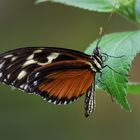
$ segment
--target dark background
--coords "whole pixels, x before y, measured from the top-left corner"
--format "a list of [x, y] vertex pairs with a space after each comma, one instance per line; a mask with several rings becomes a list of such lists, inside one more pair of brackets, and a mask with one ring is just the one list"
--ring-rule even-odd
[[[11, 90], [10, 87], [0, 84], [0, 140], [16, 140], [14, 139], [23, 140], [27, 139], [34, 140], [42, 139], [51, 140], [55, 139], [62, 140], [113, 140], [121, 140], [125, 139], [130, 140], [139, 140], [140, 136], [139, 130], [140, 130], [140, 95], [129, 94], [128, 97], [129, 102], [133, 111], [132, 113], [125, 112], [114, 102], [111, 101], [111, 97], [104, 93], [97, 93], [96, 100], [97, 105], [94, 114], [87, 119], [84, 116], [84, 97], [80, 98], [77, 102], [66, 106], [58, 106], [47, 103], [40, 98], [34, 95], [30, 95], [16, 90]], [[98, 37], [100, 26], [106, 26], [108, 15], [84, 10], [52, 3], [44, 3], [37, 5], [34, 4], [35, 0], [0, 0], [0, 51], [2, 52], [11, 49], [30, 46], [51, 46], [69, 48], [84, 51], [88, 45]], [[133, 30], [137, 29], [135, 25], [121, 17], [114, 14], [108, 27], [106, 33]], [[139, 73], [140, 69], [140, 57], [137, 57], [134, 62], [132, 69], [130, 80], [136, 81], [140, 81]]]

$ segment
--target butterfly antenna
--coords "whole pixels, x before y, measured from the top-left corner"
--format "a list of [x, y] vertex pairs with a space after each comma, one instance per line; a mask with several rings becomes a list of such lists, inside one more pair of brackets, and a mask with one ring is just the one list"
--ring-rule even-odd
[[99, 36], [96, 46], [97, 49], [98, 47], [103, 35], [104, 35], [103, 31], [103, 27], [100, 27]]

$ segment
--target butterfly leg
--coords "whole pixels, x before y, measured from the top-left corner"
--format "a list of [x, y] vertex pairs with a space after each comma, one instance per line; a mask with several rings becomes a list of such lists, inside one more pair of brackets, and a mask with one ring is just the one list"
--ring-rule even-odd
[[109, 67], [108, 68], [110, 69], [114, 72], [122, 76], [130, 76], [128, 74], [124, 74], [120, 72], [117, 71], [110, 66], [108, 65], [104, 65], [103, 68]]
[[92, 83], [87, 92], [85, 98], [85, 117], [87, 117], [92, 113], [95, 108], [95, 101], [94, 97], [95, 89], [95, 83], [96, 82]]

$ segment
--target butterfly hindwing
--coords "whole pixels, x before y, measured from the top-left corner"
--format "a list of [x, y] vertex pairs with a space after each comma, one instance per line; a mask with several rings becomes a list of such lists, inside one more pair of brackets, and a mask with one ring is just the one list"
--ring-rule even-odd
[[68, 61], [61, 62], [57, 62], [50, 64], [38, 69], [29, 75], [28, 80], [28, 84], [30, 88], [31, 92], [35, 92], [35, 93], [40, 95], [50, 102], [54, 102], [56, 104], [65, 104], [71, 102], [75, 100], [82, 95], [87, 92], [88, 89], [93, 81], [93, 72], [90, 68], [90, 65], [86, 62], [88, 61], [80, 60], [70, 60], [72, 61], [66, 60]]

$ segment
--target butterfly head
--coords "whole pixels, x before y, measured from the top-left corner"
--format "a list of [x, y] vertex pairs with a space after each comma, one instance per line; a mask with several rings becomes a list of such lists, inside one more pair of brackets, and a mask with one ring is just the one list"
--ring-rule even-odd
[[100, 47], [96, 47], [93, 51], [93, 55], [95, 56], [99, 56], [97, 57], [102, 58], [101, 54], [101, 50]]

